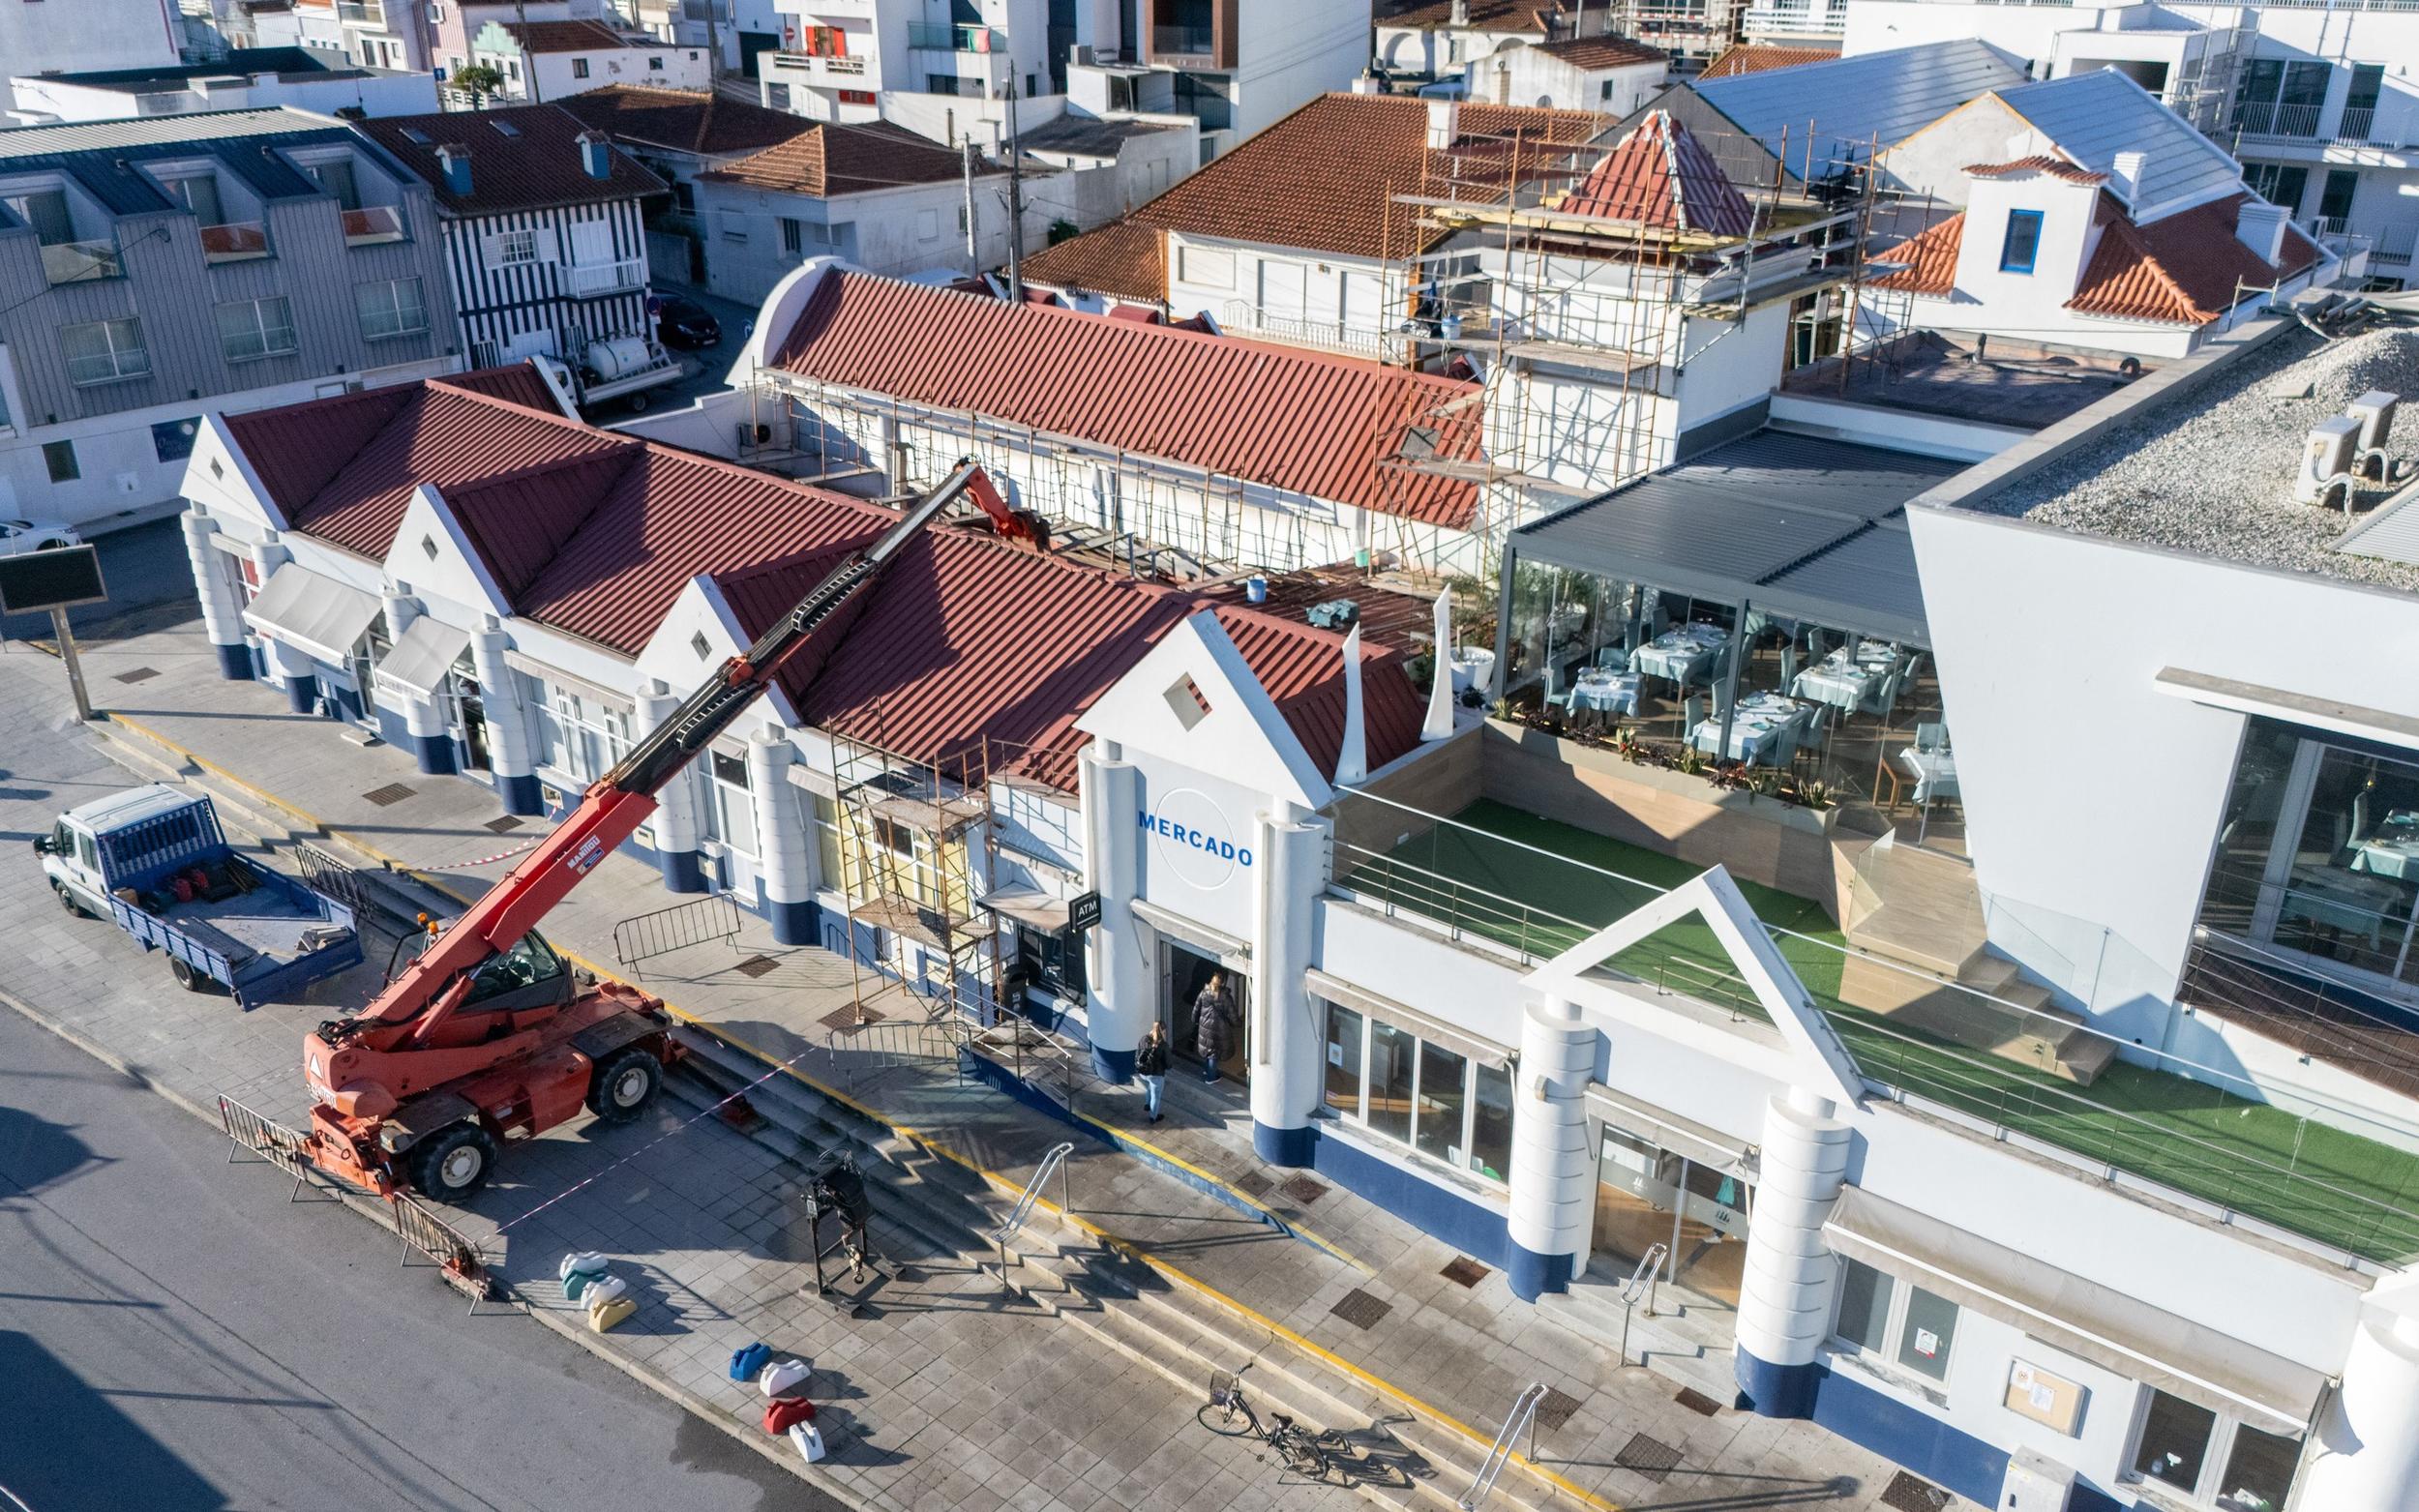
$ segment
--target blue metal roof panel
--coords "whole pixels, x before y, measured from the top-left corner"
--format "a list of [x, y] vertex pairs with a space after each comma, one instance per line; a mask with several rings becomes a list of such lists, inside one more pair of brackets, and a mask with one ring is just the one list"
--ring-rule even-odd
[[2158, 217], [2244, 190], [2239, 168], [2233, 159], [2125, 74], [2105, 69], [1998, 90], [1999, 98], [2085, 169], [2109, 172], [2119, 152], [2138, 151], [2147, 157], [2136, 206]]
[[1979, 95], [2024, 83], [2027, 74], [2019, 62], [1980, 40], [1960, 39], [1701, 81], [1694, 86], [1700, 95], [1771, 150], [1786, 152], [1791, 171], [1804, 171], [1809, 133], [1813, 137], [1814, 178], [1823, 176], [1822, 160], [1854, 156], [1860, 160], [1875, 139], [1885, 150]]

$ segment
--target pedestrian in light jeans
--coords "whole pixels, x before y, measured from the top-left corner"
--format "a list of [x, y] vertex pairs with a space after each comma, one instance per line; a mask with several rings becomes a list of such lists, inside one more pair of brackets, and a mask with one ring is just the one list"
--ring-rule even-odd
[[1148, 1119], [1154, 1123], [1161, 1120], [1165, 1082], [1170, 1063], [1169, 1046], [1162, 1025], [1154, 1021], [1136, 1053], [1136, 1070], [1145, 1086]]
[[1227, 989], [1223, 972], [1213, 972], [1195, 1000], [1196, 1022], [1196, 1049], [1202, 1059], [1202, 1078], [1205, 1082], [1215, 1083], [1220, 1078], [1220, 1062], [1229, 1050], [1238, 1016], [1234, 998]]

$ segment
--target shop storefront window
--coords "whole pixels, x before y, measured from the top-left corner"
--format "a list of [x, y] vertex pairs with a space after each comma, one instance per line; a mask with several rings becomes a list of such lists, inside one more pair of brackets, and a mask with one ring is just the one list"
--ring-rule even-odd
[[1507, 1181], [1510, 1162], [1512, 1083], [1508, 1068], [1475, 1060], [1449, 1048], [1342, 1006], [1326, 1005], [1326, 1106], [1334, 1114], [1410, 1147], [1422, 1156], [1498, 1182]]
[[1375, 1023], [1370, 1026], [1367, 1108], [1364, 1115], [1370, 1129], [1401, 1142], [1410, 1141], [1416, 1038], [1390, 1025]]
[[711, 751], [707, 776], [708, 799], [705, 815], [708, 835], [732, 850], [751, 857], [758, 855], [758, 841], [746, 760], [718, 751]]
[[1905, 1283], [1854, 1260], [1842, 1260], [1833, 1333], [1836, 1341], [1857, 1352], [1888, 1361], [1936, 1381], [1946, 1380], [1960, 1316], [1959, 1306], [1918, 1286]]
[[1899, 1363], [1936, 1380], [1945, 1380], [1959, 1314], [1958, 1306], [1921, 1288], [1910, 1287], [1898, 1353]]
[[2207, 1460], [2210, 1441], [2218, 1422], [2215, 1412], [2154, 1389], [2135, 1458], [2135, 1469], [2144, 1476], [2191, 1494], [2197, 1489]]
[[1082, 940], [1022, 924], [1016, 925], [1016, 954], [1019, 970], [1026, 982], [1039, 991], [1080, 1000], [1087, 987]]
[[1326, 1106], [1343, 1116], [1358, 1119], [1360, 1114], [1363, 1018], [1351, 1009], [1330, 1005], [1328, 1010]]
[[1416, 1146], [1421, 1153], [1457, 1167], [1462, 1164], [1461, 1138], [1466, 1120], [1468, 1059], [1430, 1044], [1421, 1045], [1416, 1117]]
[[834, 802], [829, 797], [810, 793], [811, 827], [815, 847], [818, 882], [821, 887], [837, 891], [843, 888], [840, 840]]
[[567, 688], [533, 677], [528, 679], [532, 704], [538, 711], [545, 764], [582, 785], [592, 783], [617, 763], [633, 743], [631, 713], [609, 708]]
[[2255, 1428], [2193, 1403], [2151, 1388], [2132, 1461], [2135, 1475], [2153, 1481], [2223, 1512], [2279, 1512], [2287, 1504], [2303, 1447], [2299, 1439]]
[[1858, 1261], [1845, 1261], [1840, 1284], [1837, 1320], [1835, 1335], [1865, 1352], [1881, 1353], [1890, 1317], [1895, 1284], [1888, 1275]]

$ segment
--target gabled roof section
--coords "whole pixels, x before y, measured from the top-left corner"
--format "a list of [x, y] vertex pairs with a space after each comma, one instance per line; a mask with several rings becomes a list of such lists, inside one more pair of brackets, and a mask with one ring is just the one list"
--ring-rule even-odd
[[1874, 287], [1941, 298], [1954, 292], [1965, 217], [1960, 211], [1879, 254], [1879, 261], [1908, 264], [1905, 268], [1874, 280]]
[[562, 19], [493, 23], [513, 38], [527, 54], [551, 54], [671, 45], [648, 38], [630, 38], [595, 19]]
[[590, 127], [607, 133], [618, 141], [707, 157], [762, 151], [812, 130], [815, 124], [803, 117], [731, 99], [718, 93], [611, 85], [566, 97], [558, 105]]
[[1585, 71], [1667, 63], [1670, 56], [1666, 52], [1628, 37], [1608, 33], [1591, 36], [1558, 38], [1538, 44], [1539, 50], [1574, 68]]
[[560, 399], [530, 360], [450, 375], [431, 380], [443, 386], [484, 395], [552, 416], [564, 416]]
[[[772, 365], [821, 381], [1088, 440], [1283, 489], [1454, 529], [1466, 529], [1477, 514], [1477, 490], [1470, 483], [1382, 463], [1408, 429], [1474, 385], [1355, 359], [958, 293], [835, 270], [826, 274], [774, 354]], [[1454, 427], [1438, 441], [1448, 457], [1478, 458], [1477, 429]]]
[[[482, 111], [371, 118], [354, 126], [431, 186], [440, 209], [455, 216], [480, 216], [566, 205], [613, 202], [666, 192], [664, 182], [617, 148], [610, 149], [610, 177], [601, 181], [584, 172], [578, 137], [588, 129], [579, 118], [552, 104]], [[436, 151], [447, 144], [467, 148], [473, 191], [462, 196], [450, 189]]]
[[1963, 169], [1968, 176], [1990, 179], [2016, 178], [2029, 174], [2043, 174], [2078, 186], [2098, 186], [2107, 182], [2108, 174], [2083, 168], [2062, 158], [2046, 155], [2033, 155], [2006, 163], [1970, 164]]
[[1558, 206], [1565, 213], [1628, 222], [1661, 230], [1720, 237], [1745, 237], [1753, 230], [1755, 213], [1695, 136], [1663, 109], [1647, 114]]
[[1062, 289], [1158, 303], [1168, 296], [1166, 234], [1155, 226], [1121, 221], [1077, 236], [1025, 258], [1022, 274], [1027, 282]]
[[[1463, 29], [1506, 33], [1534, 33], [1543, 36], [1548, 29], [1545, 16], [1557, 7], [1539, 4], [1538, 0], [1469, 0]], [[1392, 4], [1380, 4], [1372, 19], [1375, 26], [1418, 30], [1442, 29], [1453, 27], [1454, 0], [1399, 0]]]
[[[1216, 610], [1219, 621], [1320, 773], [1333, 774], [1342, 746], [1346, 706], [1343, 660], [1345, 636], [1235, 606], [1222, 606]], [[1412, 682], [1401, 650], [1374, 646], [1363, 640], [1360, 653], [1364, 739], [1368, 768], [1373, 772], [1418, 746], [1426, 699]]]
[[1803, 165], [1811, 133], [1818, 180], [1823, 160], [1864, 160], [1875, 146], [1887, 150], [1973, 98], [2026, 82], [2022, 64], [1979, 39], [1960, 39], [1697, 81], [1696, 92], [1771, 150], [1780, 151], [1785, 137], [1787, 159]]
[[1696, 76], [1702, 81], [1812, 63], [1835, 61], [1840, 56], [1839, 44], [1799, 46], [1740, 43], [1728, 46]]
[[1997, 98], [2083, 168], [2103, 173], [2112, 171], [2117, 154], [2139, 151], [2146, 160], [2132, 208], [2136, 214], [2159, 216], [2245, 192], [2236, 161], [2125, 74], [2105, 69], [2058, 78], [1996, 88]]
[[2195, 326], [2217, 320], [2249, 291], [2262, 290], [2315, 264], [2320, 252], [2300, 231], [2287, 226], [2281, 260], [2273, 266], [2246, 246], [2236, 234], [2236, 214], [2248, 194], [2239, 194], [2137, 226], [2106, 201], [2102, 237], [2066, 308], [2085, 314]]
[[[966, 167], [960, 153], [888, 122], [849, 125], [824, 121], [780, 144], [700, 175], [704, 180], [818, 197], [828, 197], [910, 185], [955, 182], [962, 178]], [[1001, 171], [987, 165], [978, 176], [990, 176]]]
[[223, 422], [282, 514], [294, 520], [336, 477], [403, 408], [418, 401], [415, 388], [405, 385], [373, 388], [272, 409], [224, 415]]

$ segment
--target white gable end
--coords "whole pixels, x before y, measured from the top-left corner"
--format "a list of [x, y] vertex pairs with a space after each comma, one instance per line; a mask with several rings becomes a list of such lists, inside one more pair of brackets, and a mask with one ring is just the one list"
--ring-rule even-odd
[[502, 618], [513, 613], [507, 598], [470, 544], [454, 514], [432, 485], [417, 486], [401, 520], [383, 564], [388, 582], [409, 584], [413, 592]]
[[1330, 800], [1331, 789], [1211, 611], [1202, 609], [1173, 629], [1077, 721], [1079, 729], [1180, 766], [1216, 775], [1231, 782], [1315, 811]]

